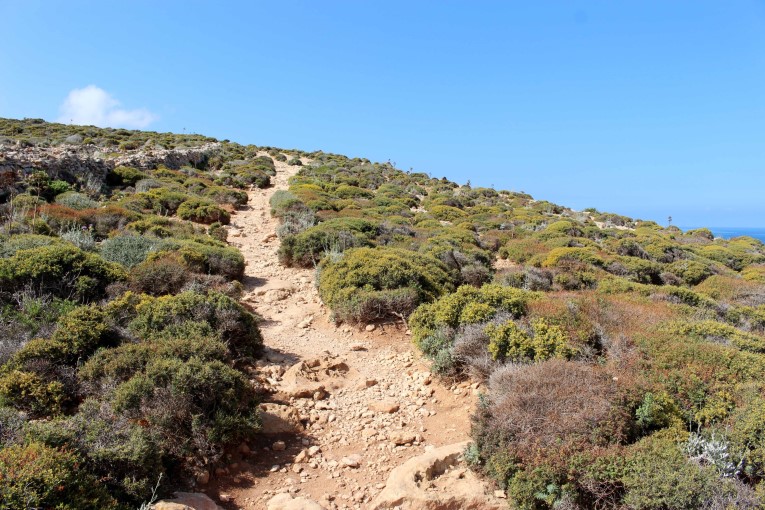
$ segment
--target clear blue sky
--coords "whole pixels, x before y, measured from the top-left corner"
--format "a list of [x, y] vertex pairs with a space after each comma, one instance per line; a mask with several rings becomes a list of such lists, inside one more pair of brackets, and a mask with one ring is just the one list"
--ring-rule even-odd
[[[462, 182], [516, 190], [578, 209], [589, 207], [665, 222], [670, 214], [680, 226], [765, 226], [765, 3], [758, 1], [516, 1], [278, 1], [268, 2], [158, 1], [0, 0], [4, 44], [0, 45], [0, 116], [55, 119], [85, 115], [108, 124], [147, 125], [150, 130], [196, 132], [245, 143], [335, 152], [382, 161]], [[101, 95], [88, 94], [61, 110], [70, 92], [90, 86]]]

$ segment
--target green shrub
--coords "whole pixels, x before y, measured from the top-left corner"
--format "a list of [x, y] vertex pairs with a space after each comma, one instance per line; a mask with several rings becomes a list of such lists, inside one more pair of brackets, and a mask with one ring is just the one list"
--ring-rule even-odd
[[348, 185], [340, 185], [335, 189], [334, 193], [339, 197], [344, 199], [367, 198], [373, 198], [375, 194], [368, 190], [354, 186]]
[[77, 210], [82, 210], [98, 207], [98, 202], [91, 199], [86, 195], [72, 191], [71, 191], [56, 195], [55, 202], [58, 204]]
[[679, 443], [672, 435], [672, 431], [666, 433], [658, 433], [643, 439], [632, 448], [627, 461], [627, 467], [623, 482], [626, 493], [623, 500], [629, 508], [646, 509], [680, 509], [701, 508], [703, 503], [712, 499], [715, 485], [720, 483], [717, 473], [711, 467], [703, 467], [688, 461], [679, 447]]
[[[459, 287], [456, 292], [443, 297], [434, 303], [421, 305], [410, 317], [408, 322], [413, 334], [414, 343], [418, 343], [427, 336], [432, 334], [440, 328], [446, 327], [455, 329], [461, 325], [478, 323], [484, 321], [499, 312], [506, 312], [515, 317], [519, 317], [525, 313], [527, 302], [535, 295], [518, 289], [496, 285], [485, 285], [480, 288], [469, 286]], [[477, 305], [485, 305], [491, 308], [491, 312], [484, 306]]]
[[138, 180], [135, 184], [135, 188], [137, 193], [144, 193], [149, 191], [149, 190], [163, 187], [163, 183], [155, 179], [147, 178]]
[[507, 360], [518, 361], [541, 361], [551, 358], [571, 358], [575, 351], [568, 344], [566, 335], [559, 326], [549, 324], [541, 318], [532, 321], [528, 329], [520, 327], [512, 320], [500, 323], [491, 323], [486, 326], [485, 330], [489, 338], [488, 349], [493, 359], [503, 361]]
[[59, 239], [45, 235], [27, 234], [7, 236], [0, 236], [0, 258], [7, 258], [14, 255], [19, 251], [32, 249], [55, 244], [62, 244]]
[[238, 357], [252, 357], [258, 352], [262, 344], [262, 339], [254, 316], [247, 311], [238, 303], [232, 299], [219, 293], [204, 295], [193, 292], [184, 292], [179, 295], [145, 299], [136, 309], [137, 316], [129, 325], [131, 331], [143, 338], [151, 338], [164, 332], [186, 327], [187, 322], [205, 322], [212, 328]]
[[[249, 438], [258, 430], [257, 401], [254, 391], [243, 374], [218, 361], [204, 362], [196, 358], [185, 361], [173, 358], [151, 360], [143, 372], [137, 374], [117, 387], [114, 393], [114, 410], [135, 420], [144, 420], [148, 423], [160, 449], [168, 455], [180, 459], [191, 457], [201, 461], [206, 458], [214, 461], [221, 457], [220, 445]], [[188, 441], [177, 441], [179, 435]]]
[[[337, 320], [356, 322], [397, 315], [408, 316], [419, 303], [431, 301], [452, 290], [453, 278], [439, 261], [432, 257], [406, 250], [387, 248], [355, 248], [346, 251], [338, 260], [327, 259], [322, 263], [319, 279], [319, 291], [323, 300], [333, 311]], [[370, 317], [366, 302], [371, 300], [376, 302], [372, 309], [382, 306]]]
[[240, 190], [219, 186], [210, 186], [204, 190], [203, 195], [208, 198], [219, 204], [228, 204], [237, 207], [244, 206], [248, 201], [248, 197], [246, 192]]
[[102, 485], [80, 468], [80, 460], [72, 453], [63, 449], [51, 448], [38, 443], [31, 443], [24, 446], [10, 446], [0, 449], [0, 508], [4, 509], [52, 508], [63, 510], [97, 510], [116, 507], [116, 501], [106, 493]]
[[648, 392], [644, 395], [642, 402], [635, 412], [637, 425], [644, 431], [651, 431], [673, 426], [682, 426], [682, 417], [677, 405], [671, 397], [663, 391], [658, 393]]
[[165, 187], [152, 189], [145, 193], [136, 194], [135, 197], [145, 201], [143, 209], [151, 209], [156, 213], [162, 215], [171, 215], [176, 213], [178, 209], [190, 196], [182, 192], [173, 190]]
[[139, 180], [146, 179], [147, 175], [139, 170], [134, 168], [123, 166], [117, 166], [107, 174], [107, 184], [120, 186], [118, 185], [134, 186]]
[[682, 260], [672, 263], [668, 268], [668, 270], [680, 277], [685, 284], [690, 285], [695, 285], [700, 283], [712, 274], [712, 273], [709, 267], [699, 262], [687, 260]]
[[541, 262], [541, 267], [554, 267], [559, 266], [564, 262], [572, 261], [584, 263], [589, 265], [600, 266], [604, 265], [604, 260], [591, 249], [587, 248], [580, 248], [560, 247], [552, 249]]
[[326, 253], [336, 254], [344, 251], [349, 248], [367, 246], [371, 246], [373, 238], [377, 232], [377, 226], [373, 223], [366, 220], [354, 218], [338, 218], [328, 220], [294, 235], [283, 237], [279, 252], [280, 260], [288, 266], [315, 267]]
[[156, 251], [150, 253], [145, 264], [170, 255], [178, 258], [187, 270], [204, 274], [220, 275], [230, 279], [240, 280], [244, 275], [244, 259], [241, 253], [235, 248], [209, 238], [205, 243], [203, 239], [189, 240], [168, 240], [159, 245]]
[[168, 253], [160, 257], [153, 258], [134, 267], [130, 274], [130, 284], [132, 289], [140, 293], [144, 293], [154, 296], [178, 293], [189, 280], [190, 275], [182, 259], [177, 255]]
[[82, 459], [79, 468], [96, 475], [101, 485], [108, 489], [109, 493], [117, 496], [120, 500], [138, 504], [147, 498], [163, 469], [161, 462], [163, 455], [152, 438], [150, 430], [115, 413], [108, 403], [87, 399], [80, 406], [76, 415], [45, 422], [37, 422], [27, 427], [27, 438], [32, 441], [42, 443], [48, 447], [74, 449]]
[[95, 240], [92, 232], [84, 228], [72, 227], [60, 233], [60, 238], [71, 243], [78, 248], [85, 251], [93, 251], [96, 246]]
[[63, 384], [58, 381], [47, 381], [35, 373], [18, 370], [4, 370], [0, 378], [0, 403], [11, 405], [17, 409], [27, 412], [34, 416], [49, 416], [59, 414], [62, 409], [62, 405], [66, 398]]
[[177, 213], [181, 219], [207, 224], [218, 222], [224, 225], [230, 223], [230, 214], [213, 203], [203, 199], [196, 198], [192, 198], [183, 202], [179, 207]]
[[104, 259], [110, 262], [118, 263], [127, 268], [131, 268], [139, 264], [145, 260], [150, 252], [154, 250], [159, 245], [156, 240], [141, 236], [127, 236], [123, 235], [106, 239], [99, 245], [99, 252]]
[[60, 194], [65, 193], [72, 190], [72, 186], [68, 182], [61, 180], [55, 180], [50, 183], [49, 187], [51, 195], [55, 197]]
[[694, 322], [686, 322], [680, 321], [668, 323], [663, 326], [664, 330], [673, 334], [687, 336], [694, 336], [708, 341], [729, 344], [743, 350], [755, 353], [765, 353], [765, 337], [742, 331], [728, 324], [710, 320]]
[[31, 286], [59, 297], [75, 299], [86, 302], [101, 299], [108, 284], [126, 279], [126, 273], [119, 265], [107, 262], [97, 255], [85, 252], [71, 245], [63, 244], [45, 246], [16, 252], [12, 257], [0, 260], [0, 288], [9, 291]]

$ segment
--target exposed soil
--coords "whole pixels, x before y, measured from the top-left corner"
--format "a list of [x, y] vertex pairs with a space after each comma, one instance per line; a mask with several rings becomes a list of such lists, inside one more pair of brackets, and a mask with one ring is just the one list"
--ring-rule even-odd
[[[428, 445], [438, 446], [468, 440], [469, 415], [475, 404], [477, 386], [466, 383], [454, 386], [431, 377], [427, 364], [414, 349], [405, 326], [399, 323], [353, 326], [333, 324], [314, 287], [314, 270], [283, 267], [278, 261], [277, 221], [270, 214], [269, 199], [275, 190], [287, 188], [287, 179], [300, 168], [277, 162], [273, 188], [250, 191], [248, 206], [234, 215], [229, 240], [242, 251], [246, 260], [245, 300], [264, 320], [261, 326], [266, 349], [253, 382], [264, 390], [266, 402], [287, 404], [296, 410], [304, 431], [260, 436], [257, 442], [227, 456], [229, 465], [214, 472], [208, 485], [199, 487], [228, 508], [264, 508], [272, 495], [287, 491], [317, 501], [326, 508], [363, 508], [381, 491], [391, 470], [413, 456], [421, 454]], [[288, 370], [301, 361], [305, 365]]]

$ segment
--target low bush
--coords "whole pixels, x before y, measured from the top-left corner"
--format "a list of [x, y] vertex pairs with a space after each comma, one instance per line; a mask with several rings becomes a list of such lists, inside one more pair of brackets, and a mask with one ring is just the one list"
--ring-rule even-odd
[[192, 198], [183, 202], [179, 207], [177, 211], [178, 216], [182, 219], [207, 224], [211, 224], [217, 222], [225, 225], [230, 222], [230, 213], [219, 207], [213, 203], [203, 199]]
[[97, 207], [98, 203], [90, 198], [86, 195], [73, 191], [69, 191], [56, 196], [55, 201], [57, 204], [77, 210], [91, 209]]
[[45, 417], [59, 414], [66, 399], [64, 384], [58, 381], [48, 381], [36, 373], [19, 370], [13, 370], [5, 368], [0, 376], [0, 404], [10, 405], [35, 417]]
[[287, 211], [299, 209], [304, 209], [305, 205], [301, 202], [299, 198], [289, 191], [278, 190], [273, 193], [270, 199], [271, 212], [272, 216], [279, 217], [283, 217], [287, 212]]
[[163, 452], [158, 448], [150, 430], [124, 416], [117, 414], [109, 403], [87, 398], [80, 406], [77, 413], [71, 416], [43, 422], [34, 423], [27, 427], [26, 436], [33, 441], [42, 443], [49, 447], [77, 451], [82, 460], [78, 464], [79, 469], [95, 475], [101, 488], [116, 496], [122, 501], [129, 501], [136, 505], [148, 498], [164, 469], [162, 464]]
[[72, 227], [60, 233], [60, 238], [71, 243], [78, 248], [85, 251], [95, 251], [96, 243], [92, 232], [84, 227], [82, 228]]
[[125, 280], [127, 275], [119, 265], [108, 262], [94, 254], [83, 251], [71, 245], [63, 244], [45, 246], [16, 252], [12, 257], [0, 260], [0, 288], [7, 292], [30, 286], [41, 291], [48, 292], [58, 297], [69, 298], [84, 302], [100, 299], [104, 294], [107, 285], [113, 282]]
[[52, 508], [63, 510], [97, 510], [116, 507], [117, 503], [92, 476], [80, 469], [81, 462], [76, 455], [64, 449], [51, 448], [38, 443], [31, 443], [24, 446], [10, 446], [0, 449], [0, 508], [7, 509]]
[[136, 318], [129, 324], [130, 330], [142, 338], [148, 338], [188, 326], [188, 322], [200, 322], [208, 324], [212, 329], [237, 357], [254, 357], [263, 343], [257, 325], [255, 317], [234, 300], [219, 293], [212, 293], [205, 295], [193, 292], [184, 292], [178, 295], [144, 299], [136, 308]]
[[[419, 303], [431, 301], [453, 289], [453, 278], [442, 263], [430, 256], [399, 249], [355, 248], [346, 251], [338, 260], [326, 259], [322, 264], [319, 279], [319, 291], [323, 300], [332, 310], [336, 320], [356, 322], [372, 320], [396, 315], [407, 317]], [[367, 306], [368, 301], [374, 302], [373, 306]]]
[[18, 251], [27, 250], [62, 243], [58, 238], [45, 235], [27, 234], [7, 236], [0, 236], [0, 258], [8, 258], [14, 256]]
[[[524, 365], [509, 364], [501, 366], [490, 377], [488, 397], [483, 400], [473, 420], [472, 436], [476, 446], [476, 461], [483, 471], [497, 480], [500, 485], [516, 487], [509, 491], [518, 499], [521, 481], [528, 476], [520, 467], [533, 471], [545, 459], [568, 462], [568, 457], [584, 444], [602, 447], [619, 444], [628, 437], [630, 426], [629, 411], [621, 407], [618, 389], [611, 375], [602, 368], [577, 362], [558, 360], [549, 360], [538, 364]], [[539, 508], [551, 508], [550, 504]]]
[[[168, 455], [178, 459], [190, 456], [199, 460], [220, 458], [219, 445], [250, 438], [258, 430], [257, 401], [254, 391], [243, 374], [218, 361], [204, 362], [195, 357], [185, 361], [175, 358], [150, 360], [145, 369], [117, 387], [114, 393], [114, 410], [133, 420], [142, 420], [148, 423], [160, 449]], [[188, 440], [180, 442], [176, 439], [180, 434]]]
[[378, 230], [375, 224], [367, 220], [352, 218], [338, 218], [324, 221], [318, 225], [308, 228], [294, 235], [283, 237], [279, 252], [280, 260], [288, 266], [312, 267], [316, 266], [326, 253], [337, 254], [354, 247], [371, 246], [374, 237]]
[[[123, 185], [126, 186], [135, 186], [137, 182], [147, 178], [146, 174], [139, 170], [131, 167], [121, 166], [117, 166], [107, 174], [107, 184], [119, 186]], [[147, 191], [144, 189], [140, 191]]]
[[519, 324], [511, 320], [495, 323], [490, 323], [485, 326], [485, 331], [489, 340], [488, 347], [489, 352], [494, 360], [503, 361], [541, 361], [551, 358], [571, 358], [575, 352], [568, 344], [568, 339], [559, 326], [549, 324], [542, 318], [532, 321], [528, 326]]
[[182, 262], [183, 267], [189, 271], [206, 274], [220, 275], [230, 279], [239, 280], [244, 276], [244, 259], [241, 253], [235, 248], [226, 245], [221, 242], [208, 238], [204, 240], [200, 239], [188, 240], [169, 239], [158, 245], [157, 249], [149, 254], [145, 263], [147, 265], [154, 261], [168, 256], [175, 257]]
[[168, 253], [144, 262], [134, 267], [130, 274], [130, 287], [137, 292], [156, 296], [179, 293], [189, 280], [190, 276], [189, 272], [183, 261], [177, 254]]
[[118, 263], [127, 268], [131, 268], [143, 262], [147, 257], [159, 244], [156, 240], [142, 236], [127, 236], [123, 235], [110, 238], [103, 241], [99, 246], [99, 253], [106, 261]]
[[462, 325], [479, 323], [487, 320], [500, 312], [506, 312], [516, 319], [525, 313], [527, 304], [535, 295], [518, 289], [496, 285], [486, 285], [480, 288], [469, 286], [459, 287], [456, 292], [445, 296], [433, 303], [421, 305], [411, 316], [408, 322], [413, 334], [413, 339], [416, 344], [429, 335], [444, 327], [455, 329]]

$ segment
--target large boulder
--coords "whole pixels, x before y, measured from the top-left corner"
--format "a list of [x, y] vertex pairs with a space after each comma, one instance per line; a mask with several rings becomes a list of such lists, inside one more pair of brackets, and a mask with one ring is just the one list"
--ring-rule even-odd
[[385, 488], [373, 502], [369, 508], [373, 510], [391, 509], [410, 510], [498, 510], [507, 508], [507, 502], [496, 498], [486, 490], [485, 484], [468, 469], [461, 465], [461, 456], [469, 442], [463, 442], [434, 449], [411, 459], [393, 470], [389, 476]]

